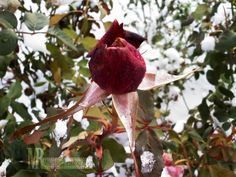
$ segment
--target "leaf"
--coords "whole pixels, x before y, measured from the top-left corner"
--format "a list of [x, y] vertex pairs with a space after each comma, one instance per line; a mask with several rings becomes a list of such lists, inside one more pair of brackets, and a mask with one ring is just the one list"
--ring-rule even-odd
[[138, 88], [140, 90], [146, 90], [155, 89], [170, 83], [187, 77], [188, 76], [192, 75], [195, 72], [199, 70], [200, 69], [195, 69], [193, 70], [181, 75], [171, 75], [167, 73], [156, 73], [158, 74], [150, 73], [146, 73], [141, 83]]
[[68, 15], [68, 13], [63, 13], [65, 14], [57, 14], [53, 15], [50, 19], [50, 21], [49, 25], [52, 26], [58, 24], [62, 19]]
[[91, 37], [87, 36], [89, 37], [86, 37], [79, 39], [79, 41], [84, 47], [87, 51], [89, 51], [93, 49], [96, 45], [97, 41], [95, 38]]
[[31, 131], [37, 126], [39, 126], [48, 123], [52, 123], [58, 120], [58, 119], [62, 119], [66, 117], [70, 116], [79, 111], [89, 107], [102, 100], [108, 96], [109, 95], [106, 91], [101, 89], [96, 83], [92, 82], [89, 87], [86, 91], [81, 99], [72, 107], [64, 112], [61, 113], [54, 116], [49, 117], [35, 124], [24, 127], [20, 129], [19, 129], [12, 134], [10, 139], [12, 140], [21, 136], [26, 133]]
[[48, 25], [49, 21], [47, 17], [44, 14], [40, 13], [32, 13], [26, 12], [25, 17], [25, 23], [28, 28], [33, 31], [38, 30], [40, 30], [47, 25]]
[[111, 138], [107, 138], [106, 140], [105, 138], [102, 144], [103, 149], [108, 149], [110, 152], [112, 158], [114, 162], [120, 163], [124, 163], [126, 158], [126, 152], [123, 146], [116, 141], [115, 139]]
[[20, 170], [20, 171], [16, 173], [13, 177], [40, 177], [40, 175], [33, 171], [29, 170]]
[[210, 83], [213, 85], [218, 85], [218, 82], [220, 77], [220, 73], [217, 72], [213, 70], [208, 70], [206, 74], [207, 79], [209, 82]]
[[27, 120], [31, 121], [32, 119], [31, 115], [28, 113], [28, 110], [26, 106], [22, 103], [16, 102], [15, 101], [11, 103], [11, 107], [13, 108], [13, 111], [20, 115], [25, 121]]
[[17, 45], [17, 43], [18, 39], [16, 33], [9, 29], [4, 29], [0, 31], [0, 55], [7, 55], [14, 51], [16, 49]]
[[10, 99], [14, 100], [20, 97], [22, 93], [20, 92], [22, 92], [22, 88], [21, 84], [19, 80], [15, 81], [17, 82], [12, 83], [7, 94], [7, 95]]
[[203, 99], [202, 102], [198, 107], [199, 112], [201, 117], [204, 122], [206, 122], [206, 120], [208, 120], [210, 116], [210, 113], [209, 108], [206, 102], [206, 99]]
[[79, 72], [81, 74], [85, 77], [89, 78], [90, 76], [91, 78], [91, 74], [89, 69], [84, 67], [80, 67]]
[[142, 167], [142, 163], [140, 157], [143, 153], [144, 151], [148, 151], [155, 155], [153, 160], [154, 162], [152, 169], [150, 169], [150, 172], [146, 173], [140, 173], [142, 174], [141, 177], [156, 177], [161, 176], [162, 170], [164, 166], [164, 164], [162, 156], [163, 152], [162, 148], [162, 144], [161, 142], [154, 131], [152, 130], [144, 130], [139, 134], [137, 138], [135, 151], [136, 153], [137, 158], [139, 158], [139, 168], [141, 171]]
[[72, 39], [58, 27], [51, 27], [50, 29], [49, 27], [48, 33], [53, 36], [59, 39], [60, 40], [69, 47], [74, 50], [77, 51], [77, 49], [75, 45], [73, 43]]
[[210, 176], [211, 175], [213, 177], [224, 177], [222, 176], [227, 177], [236, 177], [236, 173], [235, 175], [234, 172], [229, 169], [226, 168], [219, 165], [209, 165]]
[[16, 28], [17, 26], [17, 20], [14, 14], [8, 11], [0, 11], [0, 24], [4, 26], [6, 28]]
[[105, 171], [112, 167], [114, 164], [113, 159], [112, 161], [112, 157], [109, 150], [108, 149], [104, 149], [103, 153], [102, 162], [102, 167], [103, 171]]
[[228, 50], [236, 46], [236, 42], [235, 44], [236, 38], [236, 34], [234, 32], [230, 31], [226, 30], [228, 31], [224, 31], [220, 37], [219, 41], [216, 45], [216, 49], [223, 52], [224, 51]]
[[135, 137], [134, 137], [137, 112], [138, 108], [138, 96], [137, 92], [130, 92], [130, 93], [119, 95], [114, 95], [113, 93], [112, 97], [113, 103], [119, 117], [127, 133], [131, 150], [133, 151], [135, 147]]
[[0, 109], [0, 115], [4, 115], [2, 114], [4, 113], [8, 110], [8, 106], [9, 106], [11, 101], [9, 97], [5, 96], [1, 97], [0, 98], [0, 106], [1, 104]]
[[[64, 168], [58, 170], [58, 177], [74, 177], [76, 176], [81, 177], [85, 177], [88, 176], [80, 171], [81, 170], [75, 169], [62, 169]], [[68, 168], [68, 165], [64, 166]], [[75, 167], [76, 169], [76, 166]]]
[[40, 138], [43, 136], [44, 132], [39, 130], [35, 130], [32, 134], [28, 136], [24, 136], [24, 143], [28, 144], [27, 145], [31, 144], [35, 144], [39, 142]]
[[193, 13], [192, 16], [193, 14], [194, 19], [199, 20], [201, 20], [204, 15], [206, 15], [209, 10], [209, 5], [207, 4], [199, 4], [196, 9]]
[[70, 138], [67, 142], [62, 145], [62, 149], [68, 148], [68, 147], [72, 145], [79, 140], [85, 139], [88, 135], [89, 134], [85, 131], [81, 132], [80, 131], [79, 135], [71, 137]]
[[153, 95], [151, 91], [138, 91], [139, 99], [139, 105], [140, 109], [139, 114], [140, 112], [139, 117], [140, 117], [145, 121], [151, 121], [154, 117], [154, 100]]

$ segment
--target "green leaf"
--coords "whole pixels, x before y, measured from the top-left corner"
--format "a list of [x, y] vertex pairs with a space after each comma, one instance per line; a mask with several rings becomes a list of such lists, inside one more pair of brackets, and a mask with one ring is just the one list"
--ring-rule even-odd
[[223, 86], [219, 86], [218, 88], [220, 92], [231, 99], [235, 98], [234, 97], [234, 96], [233, 92], [232, 92], [224, 87]]
[[4, 115], [2, 114], [7, 111], [9, 104], [10, 106], [11, 99], [9, 97], [5, 96], [1, 97], [0, 98], [0, 106], [1, 104], [0, 109], [0, 115]]
[[222, 128], [226, 131], [231, 127], [231, 123], [227, 122], [225, 122], [224, 124], [223, 122]]
[[16, 33], [9, 29], [2, 29], [4, 30], [0, 31], [0, 55], [7, 55], [14, 51], [16, 49], [17, 45], [17, 43], [18, 39]]
[[86, 177], [87, 175], [76, 169], [59, 169], [58, 172], [59, 177], [76, 177], [74, 176], [82, 177]]
[[236, 173], [235, 175], [233, 171], [231, 171], [231, 170], [219, 165], [209, 165], [209, 168], [208, 166], [210, 173], [210, 175], [213, 177], [236, 177]]
[[73, 43], [72, 39], [58, 27], [51, 27], [50, 29], [49, 27], [48, 33], [53, 36], [59, 39], [60, 40], [66, 45], [72, 49], [76, 51], [77, 51], [77, 48]]
[[28, 112], [27, 107], [22, 103], [17, 102], [13, 102], [12, 101], [11, 106], [13, 109], [13, 111], [20, 115], [24, 120], [32, 120], [32, 118]]
[[90, 71], [88, 68], [84, 67], [80, 67], [79, 69], [79, 73], [88, 78], [91, 76]]
[[48, 19], [44, 14], [40, 13], [28, 13], [28, 11], [25, 15], [25, 23], [28, 28], [33, 31], [38, 30], [40, 30], [44, 27], [49, 24], [49, 20]]
[[199, 4], [196, 9], [193, 13], [192, 16], [193, 14], [194, 19], [199, 20], [201, 20], [204, 15], [206, 15], [209, 10], [209, 5], [207, 4]]
[[22, 88], [21, 84], [19, 80], [18, 80], [14, 83], [12, 83], [9, 89], [9, 93], [8, 91], [7, 95], [10, 99], [14, 100], [20, 97], [22, 93]]
[[202, 102], [198, 107], [198, 109], [200, 113], [200, 115], [203, 121], [209, 120], [208, 119], [210, 115], [210, 112], [208, 106], [206, 102], [206, 99], [203, 99]]
[[89, 37], [82, 38], [78, 41], [84, 46], [84, 48], [88, 51], [92, 50], [95, 46], [97, 42], [97, 40], [95, 38], [91, 37], [87, 36]]
[[33, 171], [29, 170], [20, 170], [20, 171], [16, 173], [13, 177], [40, 177], [40, 175]]
[[10, 56], [0, 56], [0, 78], [4, 77], [5, 74], [7, 70], [7, 68], [12, 60], [13, 60], [13, 58], [10, 54]]
[[6, 28], [16, 28], [17, 26], [17, 20], [14, 14], [8, 11], [0, 11], [0, 24]]
[[213, 85], [217, 85], [218, 83], [218, 81], [220, 77], [219, 73], [217, 71], [209, 70], [208, 70], [206, 74], [207, 80]]
[[193, 130], [189, 131], [188, 133], [192, 138], [196, 140], [204, 143], [204, 141], [200, 135], [199, 135], [197, 131]]
[[103, 149], [107, 149], [109, 150], [112, 157], [113, 161], [119, 163], [123, 163], [125, 161], [126, 157], [126, 153], [124, 147], [120, 144], [114, 139], [112, 138], [108, 138], [110, 139], [104, 139], [102, 146], [103, 146]]
[[219, 41], [216, 45], [216, 49], [220, 51], [225, 51], [231, 49], [236, 46], [236, 34], [234, 32], [230, 31], [224, 31], [220, 37]]
[[112, 157], [109, 150], [108, 149], [104, 149], [103, 154], [102, 163], [102, 167], [104, 171], [105, 171], [112, 167], [114, 164]]

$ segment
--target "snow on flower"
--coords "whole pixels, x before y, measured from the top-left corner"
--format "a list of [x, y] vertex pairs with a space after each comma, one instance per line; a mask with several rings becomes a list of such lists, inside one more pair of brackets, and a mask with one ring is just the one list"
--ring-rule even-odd
[[0, 175], [1, 177], [5, 177], [6, 175], [6, 170], [11, 161], [10, 159], [5, 159], [5, 161], [3, 161], [0, 167]]
[[0, 129], [4, 128], [6, 125], [8, 121], [9, 120], [0, 120]]
[[144, 151], [140, 157], [142, 166], [141, 171], [143, 173], [150, 173], [153, 169], [154, 165], [156, 161], [154, 158], [154, 154], [152, 152], [148, 151]]
[[93, 157], [92, 156], [88, 156], [86, 159], [86, 168], [92, 169], [91, 168], [95, 167], [95, 165], [93, 161]]
[[205, 37], [203, 41], [201, 43], [201, 49], [206, 52], [211, 51], [213, 51], [215, 48], [215, 38], [211, 36], [206, 36], [208, 37]]

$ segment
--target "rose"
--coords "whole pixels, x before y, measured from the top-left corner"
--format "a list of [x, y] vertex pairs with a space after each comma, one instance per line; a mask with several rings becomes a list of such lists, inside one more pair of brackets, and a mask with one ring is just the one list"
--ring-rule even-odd
[[92, 80], [98, 84], [101, 88], [112, 94], [122, 94], [134, 91], [136, 91], [144, 76], [146, 71], [146, 66], [143, 58], [135, 47], [139, 47], [144, 38], [134, 33], [127, 31], [123, 30], [123, 26], [118, 24], [119, 23], [115, 20], [110, 28], [103, 37], [98, 43], [94, 50], [89, 53], [91, 59], [89, 63], [89, 68], [92, 76]]

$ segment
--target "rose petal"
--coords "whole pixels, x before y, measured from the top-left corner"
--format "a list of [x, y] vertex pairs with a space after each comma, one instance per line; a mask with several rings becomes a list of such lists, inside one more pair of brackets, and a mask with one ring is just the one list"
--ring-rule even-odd
[[168, 166], [166, 167], [167, 171], [171, 177], [183, 177], [184, 172], [184, 168], [181, 166]]
[[135, 145], [135, 141], [134, 137], [135, 127], [136, 118], [138, 106], [138, 96], [137, 92], [130, 92], [130, 93], [118, 95], [112, 95], [113, 103], [119, 117], [125, 128], [128, 135], [128, 137], [130, 145], [132, 151], [134, 151]]
[[181, 75], [173, 75], [166, 73], [161, 73], [157, 74], [151, 73], [146, 73], [141, 83], [138, 88], [140, 90], [148, 90], [157, 88], [167, 84], [184, 78], [191, 75], [192, 74], [199, 69], [195, 69], [193, 70]]
[[72, 107], [64, 112], [61, 113], [54, 116], [49, 117], [35, 124], [23, 127], [24, 128], [19, 129], [15, 132], [13, 134], [11, 137], [11, 139], [13, 139], [17, 138], [26, 133], [31, 131], [37, 126], [39, 126], [45, 124], [49, 122], [54, 122], [59, 119], [62, 119], [71, 115], [72, 115], [77, 112], [91, 106], [100, 101], [104, 99], [108, 96], [107, 92], [103, 90], [94, 82], [92, 82], [87, 90], [84, 94], [82, 98]]

